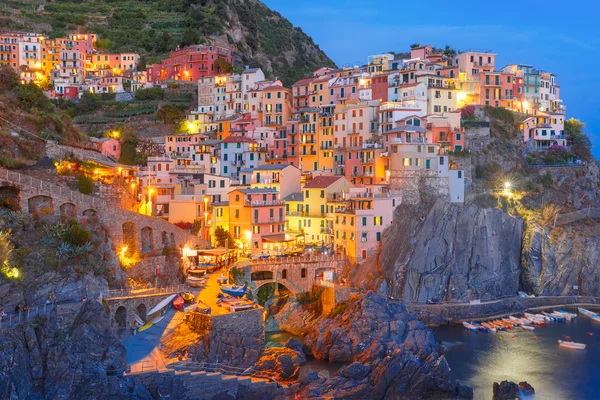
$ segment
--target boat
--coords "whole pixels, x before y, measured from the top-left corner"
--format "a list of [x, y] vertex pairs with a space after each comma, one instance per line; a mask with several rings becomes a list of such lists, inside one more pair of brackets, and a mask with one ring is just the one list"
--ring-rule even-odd
[[217, 279], [218, 284], [221, 285], [226, 284], [227, 280], [227, 278], [224, 274], [220, 274], [218, 278]]
[[182, 296], [178, 295], [173, 299], [173, 301], [172, 303], [174, 308], [179, 311], [182, 311], [184, 307], [185, 302]]
[[571, 318], [577, 318], [577, 313], [574, 313], [560, 309], [560, 310], [557, 311], [563, 314], [571, 316]]
[[194, 301], [195, 299], [195, 295], [192, 293], [188, 291], [184, 291], [181, 295], [185, 302], [190, 303]]
[[561, 318], [564, 322], [566, 320], [568, 321], [572, 320], [570, 319], [572, 318], [564, 314], [555, 311], [551, 313], [551, 315], [557, 318]]
[[491, 323], [487, 322], [482, 322], [482, 324], [481, 325], [485, 327], [491, 331], [493, 332], [497, 332], [497, 329], [495, 325]]
[[487, 327], [483, 326], [480, 324], [474, 321], [472, 321], [471, 324], [477, 328], [479, 330], [486, 333], [490, 331], [489, 330]]
[[600, 322], [600, 315], [596, 314], [590, 316], [592, 320], [596, 322]]
[[217, 299], [217, 304], [221, 305], [222, 304], [228, 303], [239, 302], [241, 299], [239, 297], [227, 296], [223, 296], [221, 293], [218, 300]]
[[550, 318], [555, 321], [559, 322], [563, 322], [564, 320], [564, 318], [560, 316], [557, 316], [547, 312], [543, 312], [544, 315]]
[[161, 316], [155, 319], [152, 323], [152, 325], [156, 325], [162, 321], [165, 317], [166, 316], [162, 315]]
[[596, 315], [598, 314], [596, 313], [591, 311], [583, 308], [578, 308], [579, 313], [580, 313], [587, 316]]
[[478, 330], [477, 327], [476, 327], [471, 324], [467, 322], [462, 322], [463, 326], [468, 330], [472, 331], [476, 331]]
[[241, 287], [234, 285], [222, 285], [220, 288], [221, 291], [227, 295], [240, 297], [244, 295], [246, 291], [247, 287], [247, 285], [245, 285]]
[[535, 330], [535, 327], [528, 325], [521, 325], [521, 329], [531, 331]]
[[143, 320], [141, 319], [137, 313], [134, 316], [135, 321], [138, 325], [139, 326], [143, 326], [144, 324]]
[[508, 326], [510, 326], [510, 328], [515, 327], [513, 326], [518, 326], [518, 324], [507, 318], [503, 318], [502, 321], [503, 322]]
[[255, 305], [254, 301], [248, 300], [244, 300], [246, 301], [240, 301], [236, 303], [227, 303], [228, 307], [230, 311], [235, 312], [254, 308], [256, 306]]
[[206, 279], [202, 278], [195, 277], [191, 276], [188, 276], [186, 283], [191, 287], [201, 287], [205, 286], [206, 282]]
[[586, 344], [569, 341], [566, 341], [558, 340], [559, 345], [563, 347], [580, 350], [585, 350], [586, 346]]
[[147, 313], [147, 315], [152, 315], [157, 313], [162, 310], [166, 307], [169, 306], [175, 297], [179, 295], [175, 294], [174, 294], [169, 296], [156, 305], [156, 306]]

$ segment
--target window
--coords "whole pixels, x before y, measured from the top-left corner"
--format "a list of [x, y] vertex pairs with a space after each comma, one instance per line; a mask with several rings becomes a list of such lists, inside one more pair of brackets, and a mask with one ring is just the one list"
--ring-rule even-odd
[[241, 210], [236, 210], [235, 213], [235, 218], [239, 218], [239, 211]]
[[382, 217], [380, 216], [375, 216], [374, 219], [374, 224], [375, 226], [379, 226], [382, 225]]
[[362, 226], [367, 226], [367, 217], [362, 217]]
[[381, 232], [376, 232], [376, 239], [378, 242], [381, 241]]
[[362, 232], [362, 234], [361, 241], [363, 242], [367, 242], [368, 240], [368, 233], [366, 232]]
[[301, 271], [301, 278], [306, 278], [307, 272], [306, 268], [302, 268]]
[[287, 279], [287, 269], [283, 269], [282, 272], [282, 279]]
[[458, 179], [462, 179], [462, 171], [458, 171]]
[[444, 165], [444, 157], [440, 157], [440, 160], [439, 165]]
[[412, 164], [412, 159], [410, 158], [403, 158], [403, 166], [411, 166]]
[[305, 198], [309, 198], [309, 190], [305, 190]]

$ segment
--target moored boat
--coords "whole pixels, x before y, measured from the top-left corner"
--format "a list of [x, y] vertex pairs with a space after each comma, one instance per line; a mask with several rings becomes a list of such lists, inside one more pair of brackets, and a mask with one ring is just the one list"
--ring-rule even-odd
[[227, 295], [240, 297], [244, 295], [246, 293], [247, 285], [242, 286], [242, 287], [234, 285], [222, 285], [220, 288], [221, 291]]
[[491, 331], [493, 332], [497, 332], [497, 329], [495, 325], [491, 323], [487, 322], [482, 322], [482, 324], [481, 325], [485, 327]]
[[531, 331], [535, 330], [535, 327], [528, 325], [523, 325], [522, 324], [521, 329]]
[[479, 330], [486, 333], [490, 331], [489, 330], [487, 327], [483, 326], [480, 324], [474, 321], [472, 321], [471, 324], [477, 328]]
[[579, 313], [580, 313], [587, 316], [596, 315], [598, 314], [596, 313], [591, 311], [583, 308], [578, 308]]
[[577, 313], [573, 313], [565, 310], [560, 309], [560, 310], [557, 311], [559, 312], [566, 315], [570, 316], [572, 318], [577, 318]]
[[462, 322], [463, 326], [468, 330], [473, 331], [477, 331], [477, 327], [476, 327], [471, 324], [467, 322]]
[[585, 350], [586, 346], [586, 344], [574, 342], [572, 341], [566, 341], [558, 340], [559, 345], [563, 347], [580, 350]]

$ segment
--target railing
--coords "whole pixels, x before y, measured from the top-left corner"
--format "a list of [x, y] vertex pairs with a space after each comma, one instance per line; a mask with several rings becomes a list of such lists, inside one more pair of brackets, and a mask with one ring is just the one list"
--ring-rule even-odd
[[291, 211], [286, 214], [289, 216], [295, 216], [308, 217], [321, 218], [325, 218], [326, 214], [325, 213], [317, 212], [312, 213], [310, 212], [295, 211]]
[[270, 206], [278, 206], [285, 205], [285, 201], [283, 200], [274, 200], [270, 201], [245, 201], [244, 204], [245, 207], [251, 207]]
[[345, 261], [347, 256], [341, 255], [309, 255], [305, 256], [290, 257], [283, 259], [255, 259], [238, 262], [235, 266], [237, 268], [242, 268], [247, 266], [258, 265], [262, 265], [266, 264], [269, 265], [281, 263], [286, 263], [284, 264], [293, 263], [316, 262], [324, 261], [322, 262], [333, 261]]
[[152, 295], [161, 294], [166, 294], [179, 293], [185, 291], [186, 285], [181, 284], [177, 285], [165, 287], [144, 289], [123, 289], [103, 291], [101, 293], [103, 297], [107, 299], [123, 297], [132, 297]]
[[101, 199], [91, 196], [75, 192], [65, 187], [64, 187], [26, 175], [0, 168], [0, 179], [4, 179], [11, 182], [19, 184], [26, 185], [37, 188], [39, 190], [48, 192], [52, 195], [55, 195], [75, 201], [91, 204], [93, 206], [101, 208], [105, 207], [105, 202]]
[[579, 162], [557, 163], [540, 163], [528, 164], [529, 167], [542, 168], [549, 168], [570, 167], [586, 167], [588, 162], [584, 162], [580, 161]]
[[287, 220], [283, 217], [276, 217], [272, 218], [263, 218], [253, 219], [253, 224], [257, 224], [276, 223], [282, 223], [286, 221]]
[[168, 364], [168, 367], [179, 370], [204, 371], [212, 373], [220, 373], [224, 375], [231, 375], [241, 377], [251, 377], [268, 380], [275, 380], [275, 375], [264, 371], [257, 370], [253, 367], [246, 368], [236, 367], [224, 364], [218, 363], [195, 362], [187, 360], [185, 361], [178, 361]]
[[33, 307], [27, 310], [16, 313], [7, 313], [0, 321], [0, 328], [13, 326], [22, 323], [30, 321], [38, 315], [44, 314], [54, 309], [55, 305], [51, 303]]

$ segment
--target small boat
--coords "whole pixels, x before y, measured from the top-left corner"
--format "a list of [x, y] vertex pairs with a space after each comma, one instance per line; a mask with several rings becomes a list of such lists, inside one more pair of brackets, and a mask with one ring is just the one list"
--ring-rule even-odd
[[577, 318], [577, 313], [574, 313], [566, 311], [561, 309], [562, 310], [558, 310], [560, 313], [571, 316], [571, 318]]
[[543, 312], [544, 315], [550, 318], [555, 321], [560, 322], [564, 322], [564, 318], [560, 316], [557, 316], [547, 312]]
[[477, 328], [479, 330], [486, 333], [490, 331], [489, 330], [487, 327], [483, 326], [480, 324], [474, 321], [472, 321], [471, 324]]
[[182, 296], [178, 295], [173, 299], [172, 305], [173, 303], [173, 308], [174, 308], [179, 311], [182, 311], [184, 307], [185, 302]]
[[137, 313], [134, 316], [135, 322], [136, 322], [138, 326], [143, 326], [144, 324], [143, 320], [141, 319]]
[[555, 311], [551, 313], [551, 315], [557, 318], [561, 318], [564, 322], [566, 320], [569, 321], [572, 319], [570, 317], [564, 314], [563, 314]]
[[531, 331], [535, 330], [535, 327], [528, 325], [522, 325], [521, 328], [522, 329], [524, 330]]
[[161, 315], [161, 316], [155, 319], [152, 323], [152, 325], [157, 325], [159, 323], [165, 318], [164, 315]]
[[495, 325], [491, 323], [487, 322], [482, 322], [482, 324], [481, 325], [485, 327], [491, 331], [493, 332], [497, 332], [497, 329]]
[[591, 311], [583, 308], [578, 308], [579, 313], [580, 313], [587, 316], [596, 315], [598, 314], [596, 313]]
[[558, 340], [559, 345], [563, 347], [571, 348], [572, 349], [585, 350], [586, 346], [586, 344], [569, 341], [566, 341]]
[[519, 325], [517, 324], [511, 320], [507, 318], [503, 318], [502, 321], [503, 322], [512, 328], [513, 327]]
[[181, 295], [185, 302], [190, 303], [194, 301], [195, 299], [195, 295], [192, 293], [188, 291], [184, 291]]
[[227, 295], [240, 297], [244, 295], [246, 293], [247, 285], [245, 285], [241, 287], [234, 285], [222, 285], [220, 289], [223, 293], [227, 294]]
[[596, 314], [590, 316], [592, 320], [596, 322], [600, 322], [600, 315]]
[[224, 275], [222, 274], [221, 273], [217, 279], [218, 284], [221, 285], [226, 284], [227, 280], [227, 277]]
[[463, 326], [468, 330], [472, 331], [476, 331], [478, 330], [477, 327], [476, 327], [471, 324], [467, 322], [462, 322]]
[[170, 305], [173, 300], [173, 299], [178, 295], [174, 294], [169, 296], [163, 300], [159, 303], [151, 310], [146, 314], [148, 315], [152, 315], [162, 310], [168, 306]]
[[255, 305], [254, 301], [246, 300], [248, 301], [242, 301], [235, 303], [228, 303], [229, 305], [229, 310], [233, 312], [241, 311], [254, 308], [256, 306]]
[[206, 282], [206, 279], [204, 278], [200, 278], [192, 276], [188, 276], [187, 280], [186, 281], [187, 285], [191, 287], [201, 287], [205, 286]]

